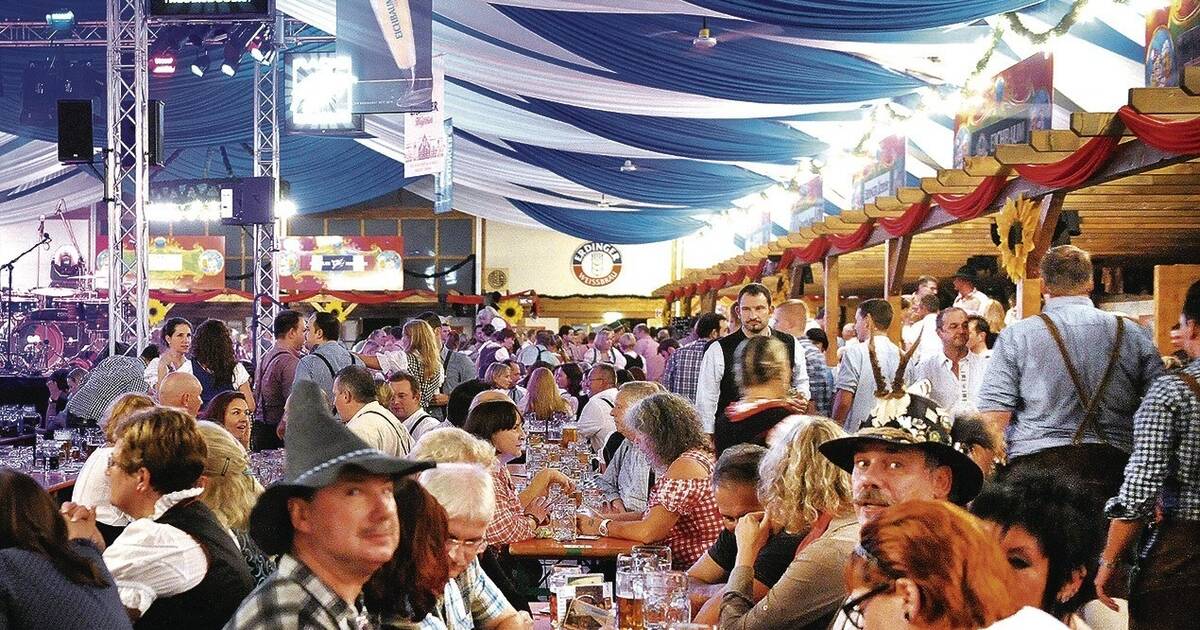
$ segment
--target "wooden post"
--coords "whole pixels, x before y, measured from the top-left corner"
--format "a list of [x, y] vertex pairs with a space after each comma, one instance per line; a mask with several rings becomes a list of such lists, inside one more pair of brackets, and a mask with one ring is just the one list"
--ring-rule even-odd
[[1154, 267], [1154, 339], [1161, 355], [1170, 355], [1173, 351], [1170, 344], [1170, 329], [1178, 322], [1184, 299], [1190, 285], [1200, 279], [1200, 265], [1184, 265], [1159, 265]]
[[893, 317], [890, 325], [886, 332], [889, 338], [898, 346], [902, 346], [902, 333], [903, 329], [902, 308], [902, 297], [895, 295], [886, 297], [886, 301], [892, 306], [893, 312]]
[[1025, 280], [1017, 283], [1017, 319], [1023, 319], [1041, 313], [1041, 293], [1040, 264], [1051, 244], [1056, 226], [1060, 217], [1065, 193], [1057, 192], [1043, 196], [1040, 203], [1039, 229], [1034, 236], [1034, 245], [1027, 258], [1025, 268]]
[[825, 330], [829, 342], [826, 354], [827, 364], [831, 366], [836, 365], [838, 361], [837, 351], [838, 347], [837, 340], [840, 335], [840, 318], [839, 314], [840, 292], [838, 273], [838, 256], [829, 256], [825, 258], [824, 271], [825, 317]]
[[[911, 234], [901, 237], [889, 239], [884, 243], [885, 250], [884, 289], [883, 297], [888, 298], [900, 295], [902, 291], [903, 281], [912, 240]], [[897, 308], [896, 312], [897, 320], [900, 314], [898, 300], [893, 306]]]

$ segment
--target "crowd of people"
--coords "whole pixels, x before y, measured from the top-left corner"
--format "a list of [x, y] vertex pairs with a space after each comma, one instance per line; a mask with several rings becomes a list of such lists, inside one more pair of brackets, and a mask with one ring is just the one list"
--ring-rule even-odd
[[[522, 332], [485, 316], [464, 336], [430, 311], [350, 345], [335, 315], [284, 310], [274, 320], [275, 344], [252, 371], [236, 360], [230, 328], [218, 321], [167, 320], [158, 355], [104, 357], [90, 374], [53, 374], [47, 426], [100, 427], [107, 442], [87, 459], [68, 501], [60, 505], [21, 472], [0, 470], [0, 626], [16, 628], [530, 628], [528, 593], [516, 585], [523, 568], [505, 549], [536, 536], [549, 519], [553, 497], [573, 492], [577, 480], [550, 466], [518, 484], [508, 464], [526, 457], [529, 433], [570, 424], [594, 459], [604, 508], [578, 514], [578, 533], [669, 546], [674, 567], [687, 573], [695, 621], [721, 628], [1186, 628], [1200, 616], [1200, 361], [1200, 281], [1189, 288], [1172, 338], [1180, 354], [1162, 358], [1143, 325], [1091, 303], [1093, 270], [1087, 252], [1064, 245], [1049, 250], [1040, 266], [1046, 300], [1041, 316], [1008, 321], [967, 270], [956, 273], [954, 302], [943, 307], [936, 278], [923, 276], [900, 314], [887, 300], [865, 299], [850, 313], [846, 338], [835, 340], [836, 367], [825, 361], [830, 342], [801, 299], [775, 304], [768, 288], [751, 282], [740, 291], [731, 317], [704, 312], [685, 335], [647, 327]], [[264, 489], [251, 474], [251, 452], [280, 448], [286, 453], [283, 478]]]

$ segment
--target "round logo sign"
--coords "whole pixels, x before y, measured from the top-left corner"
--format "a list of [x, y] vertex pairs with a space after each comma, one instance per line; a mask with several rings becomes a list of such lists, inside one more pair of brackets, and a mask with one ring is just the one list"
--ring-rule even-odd
[[621, 254], [616, 247], [610, 244], [594, 242], [589, 242], [580, 246], [574, 253], [572, 259], [572, 268], [578, 280], [588, 286], [603, 286], [612, 283], [618, 276], [621, 270], [622, 262]]

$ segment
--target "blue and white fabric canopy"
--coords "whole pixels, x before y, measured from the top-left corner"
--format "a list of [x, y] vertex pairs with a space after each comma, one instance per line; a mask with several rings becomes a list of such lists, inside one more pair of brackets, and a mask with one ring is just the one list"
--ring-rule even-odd
[[[434, 0], [434, 54], [442, 54], [446, 75], [445, 114], [455, 122], [455, 208], [492, 220], [547, 227], [583, 238], [625, 243], [667, 240], [690, 234], [730, 210], [751, 205], [767, 191], [802, 179], [830, 155], [857, 145], [881, 104], [907, 117], [909, 177], [929, 176], [951, 164], [953, 119], [944, 112], [919, 111], [935, 89], [959, 85], [982, 56], [1003, 12], [1017, 11], [1029, 29], [1047, 31], [1073, 6], [1062, 0]], [[178, 75], [152, 79], [152, 97], [167, 100], [167, 166], [153, 177], [167, 179], [249, 173], [251, 73], [246, 66], [235, 77]], [[364, 140], [286, 136], [282, 145], [283, 172], [301, 212], [329, 211], [406, 187], [420, 195], [432, 195], [428, 178], [406, 179], [399, 161], [404, 135], [401, 115], [369, 115]], [[1143, 18], [1130, 3], [1091, 0], [1093, 20], [1079, 24], [1055, 43], [1056, 120], [1078, 110], [1110, 111], [1125, 102], [1127, 88], [1143, 85]], [[7, 50], [0, 58], [4, 91], [0, 106], [0, 224], [46, 212], [39, 205], [67, 198], [74, 205], [100, 199], [100, 183], [90, 171], [61, 167], [54, 161], [53, 131], [20, 122], [21, 71], [30, 58], [46, 50]], [[102, 19], [103, 3], [86, 0], [29, 0], [0, 9], [1, 19], [41, 19], [48, 11], [71, 7], [80, 19]], [[277, 0], [277, 9], [329, 33], [336, 33], [335, 0]], [[1042, 49], [1008, 32], [986, 69], [989, 75]], [[830, 206], [845, 206], [848, 192], [826, 177], [826, 196]], [[709, 49], [692, 44], [704, 20], [718, 43]], [[70, 52], [71, 58], [103, 63], [101, 49]]]

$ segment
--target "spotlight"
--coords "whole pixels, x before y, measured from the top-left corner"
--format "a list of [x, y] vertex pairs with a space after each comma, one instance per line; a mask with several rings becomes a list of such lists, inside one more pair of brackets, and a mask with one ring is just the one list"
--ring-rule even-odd
[[224, 61], [221, 67], [221, 72], [230, 77], [235, 75], [241, 62], [242, 56], [246, 51], [248, 43], [253, 39], [257, 39], [263, 31], [261, 25], [257, 30], [251, 31], [246, 28], [231, 30], [227, 37], [224, 49]]
[[75, 16], [72, 10], [65, 10], [46, 14], [46, 23], [53, 29], [59, 31], [63, 31], [71, 29], [75, 23]]
[[248, 41], [247, 45], [247, 49], [250, 54], [256, 61], [263, 62], [266, 57], [273, 48], [271, 41], [271, 35], [270, 30], [264, 27], [260, 27]]
[[177, 69], [177, 54], [172, 50], [164, 50], [151, 55], [151, 64], [150, 73], [157, 75], [171, 75], [175, 73]]
[[193, 74], [198, 77], [203, 77], [210, 67], [211, 65], [211, 55], [207, 49], [201, 49], [197, 55], [195, 61], [191, 64], [190, 69]]

